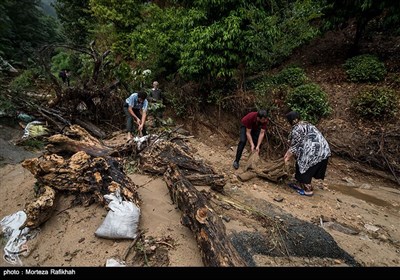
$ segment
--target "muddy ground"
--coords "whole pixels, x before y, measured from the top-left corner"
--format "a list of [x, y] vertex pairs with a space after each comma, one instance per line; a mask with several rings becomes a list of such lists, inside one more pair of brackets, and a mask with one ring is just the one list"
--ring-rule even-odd
[[[209, 193], [211, 204], [223, 220], [228, 234], [238, 252], [246, 261], [248, 266], [365, 266], [400, 266], [400, 238], [399, 227], [400, 205], [400, 192], [394, 182], [375, 176], [368, 176], [365, 171], [361, 173], [359, 164], [333, 156], [329, 164], [327, 178], [323, 181], [315, 181], [315, 193], [313, 197], [301, 196], [284, 183], [276, 183], [257, 178], [242, 183], [237, 176], [243, 171], [232, 169], [232, 162], [236, 148], [236, 141], [215, 134], [204, 126], [200, 137], [192, 137], [187, 140], [195, 156], [206, 161], [227, 178], [224, 194], [216, 193], [206, 186], [197, 188]], [[112, 258], [120, 260], [126, 255], [131, 240], [109, 240], [96, 237], [94, 233], [106, 216], [107, 210], [99, 205], [83, 206], [71, 206], [73, 195], [64, 195], [59, 200], [53, 216], [40, 229], [36, 237], [27, 242], [28, 250], [21, 258], [22, 266], [103, 266]], [[131, 169], [129, 176], [139, 187], [139, 193], [143, 201], [139, 228], [143, 231], [142, 240], [127, 255], [124, 262], [128, 266], [176, 266], [190, 267], [203, 265], [197, 245], [191, 231], [180, 223], [181, 213], [172, 202], [163, 178], [141, 174], [139, 170]], [[0, 215], [2, 217], [24, 209], [24, 205], [34, 198], [34, 177], [19, 164], [22, 158], [39, 155], [28, 152], [13, 144], [22, 134], [21, 130], [3, 124], [0, 128], [5, 143], [0, 151], [1, 161], [0, 196], [3, 200]], [[125, 133], [121, 132], [114, 137], [113, 142], [125, 140]], [[13, 266], [2, 259], [1, 266]], [[245, 150], [243, 161], [249, 156]], [[368, 170], [367, 165], [360, 168]]]

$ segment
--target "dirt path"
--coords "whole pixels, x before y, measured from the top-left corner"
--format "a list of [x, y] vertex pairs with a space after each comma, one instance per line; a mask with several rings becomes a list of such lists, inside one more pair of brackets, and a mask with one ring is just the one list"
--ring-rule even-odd
[[[231, 166], [236, 147], [235, 142], [225, 145], [220, 136], [204, 131], [202, 139], [208, 139], [204, 143], [198, 138], [189, 139], [190, 146], [197, 151], [194, 155], [209, 162], [216, 170], [225, 174], [228, 179], [224, 195], [214, 193], [213, 204], [223, 219], [234, 244], [246, 259], [250, 265], [265, 266], [345, 266], [350, 264], [343, 256], [343, 252], [349, 254], [348, 259], [353, 258], [360, 266], [400, 266], [400, 234], [399, 230], [400, 212], [400, 192], [393, 184], [382, 179], [367, 176], [356, 171], [355, 164], [332, 157], [325, 182], [319, 182], [313, 197], [300, 196], [284, 184], [276, 184], [260, 179], [253, 179], [247, 182], [240, 182], [236, 176], [241, 170], [234, 170]], [[99, 205], [70, 207], [72, 196], [62, 196], [58, 202], [56, 211], [50, 220], [42, 226], [37, 237], [28, 242], [29, 253], [21, 259], [24, 266], [104, 266], [107, 259], [122, 257], [132, 241], [126, 240], [108, 240], [95, 237], [94, 233], [108, 212]], [[139, 193], [143, 201], [140, 225], [144, 237], [138, 251], [129, 253], [126, 261], [140, 265], [167, 266], [202, 266], [201, 257], [192, 233], [180, 223], [180, 212], [172, 202], [165, 184], [162, 178], [139, 174], [130, 174], [131, 179], [140, 186]], [[3, 201], [0, 210], [0, 218], [23, 209], [25, 204], [34, 197], [33, 187], [35, 182], [33, 176], [18, 163], [3, 162], [0, 171], [0, 195]], [[283, 247], [279, 244], [265, 243], [265, 237], [278, 236], [275, 229], [282, 228], [280, 240], [288, 240], [287, 236], [295, 236], [295, 242]], [[264, 213], [271, 225], [267, 226], [249, 214], [256, 211]], [[323, 248], [328, 243], [331, 255], [327, 255], [322, 251], [302, 252], [299, 248]], [[249, 211], [241, 211], [231, 205], [240, 205]], [[0, 266], [11, 266], [2, 259]], [[208, 187], [198, 187], [209, 191]], [[274, 226], [274, 223], [284, 226]]]

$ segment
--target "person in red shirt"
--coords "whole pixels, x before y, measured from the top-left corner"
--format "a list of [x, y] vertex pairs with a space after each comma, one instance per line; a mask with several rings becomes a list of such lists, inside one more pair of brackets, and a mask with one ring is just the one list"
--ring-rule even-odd
[[260, 110], [257, 112], [251, 112], [249, 113], [241, 119], [240, 136], [240, 140], [238, 144], [236, 156], [233, 166], [235, 169], [239, 169], [239, 162], [241, 158], [244, 149], [246, 145], [247, 141], [249, 141], [251, 148], [251, 153], [255, 152], [259, 153], [260, 147], [261, 144], [265, 135], [266, 127], [268, 121], [267, 114], [266, 110]]

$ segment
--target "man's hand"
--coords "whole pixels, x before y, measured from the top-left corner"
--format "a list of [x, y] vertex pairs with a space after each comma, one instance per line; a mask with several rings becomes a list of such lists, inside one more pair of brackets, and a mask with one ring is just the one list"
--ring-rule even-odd
[[284, 159], [285, 164], [287, 164], [291, 158], [293, 154], [292, 153], [289, 149], [285, 154]]

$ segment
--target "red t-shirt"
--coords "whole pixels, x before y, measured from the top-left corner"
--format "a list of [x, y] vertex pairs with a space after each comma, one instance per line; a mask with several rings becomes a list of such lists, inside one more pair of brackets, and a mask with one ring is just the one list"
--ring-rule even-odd
[[257, 121], [257, 118], [258, 112], [251, 112], [249, 113], [241, 119], [241, 122], [246, 128], [251, 129], [257, 129], [261, 124], [261, 129], [262, 129], [266, 130], [266, 126], [268, 122], [268, 118], [266, 123], [262, 124], [261, 123]]

